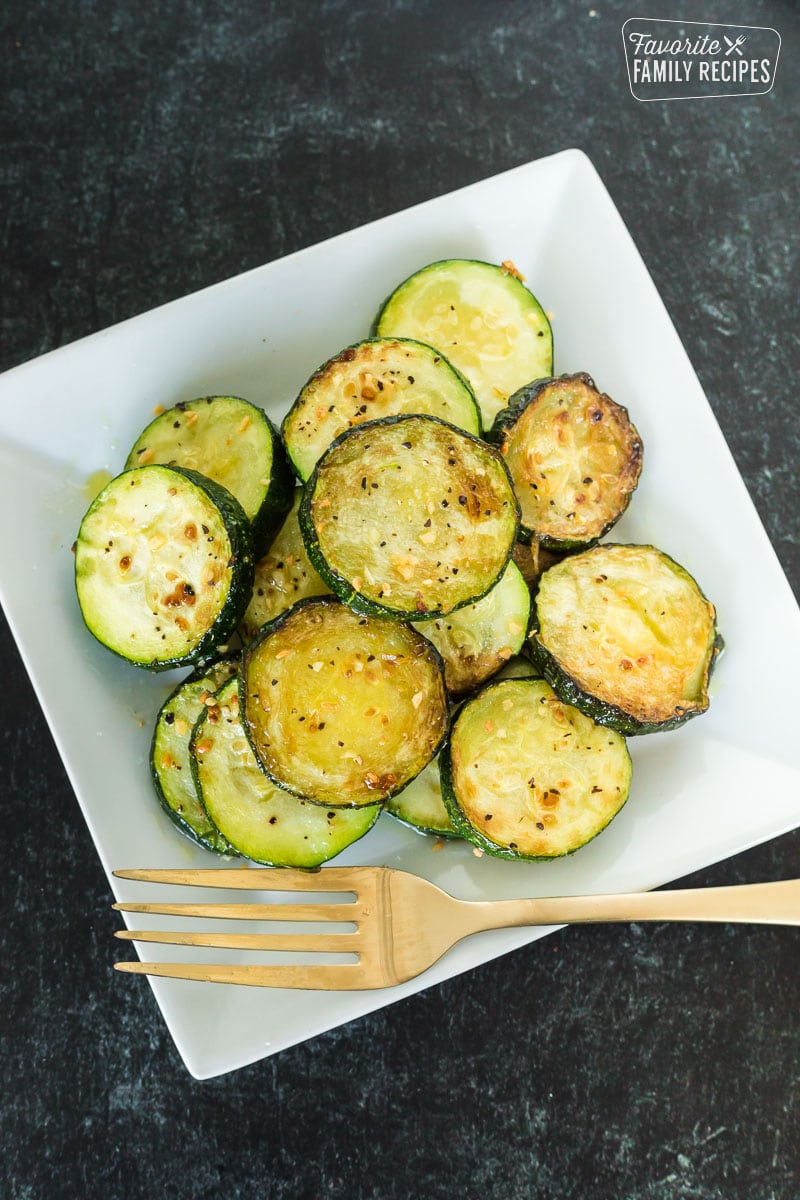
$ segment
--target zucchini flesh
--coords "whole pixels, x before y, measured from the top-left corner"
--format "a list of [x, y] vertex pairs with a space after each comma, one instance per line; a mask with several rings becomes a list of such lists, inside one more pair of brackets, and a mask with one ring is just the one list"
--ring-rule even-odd
[[542, 574], [535, 603], [535, 631], [528, 640], [528, 653], [562, 697], [602, 723], [629, 735], [676, 727], [709, 707], [708, 680], [721, 644], [717, 631], [715, 610], [688, 572], [663, 552], [649, 545], [605, 544], [566, 559]]
[[639, 480], [642, 463], [642, 442], [625, 409], [597, 389], [590, 376], [583, 373], [534, 382], [513, 395], [507, 408], [498, 414], [491, 432], [491, 440], [498, 444], [511, 474], [521, 509], [521, 534], [526, 540], [535, 539], [550, 550], [576, 549], [598, 540], [622, 515]]
[[511, 560], [500, 579], [482, 599], [447, 616], [425, 622], [420, 631], [437, 646], [444, 663], [446, 684], [451, 696], [460, 696], [474, 689], [494, 674], [523, 647], [529, 624], [531, 602], [528, 587], [518, 567]]
[[256, 561], [252, 595], [240, 625], [240, 631], [245, 642], [255, 637], [261, 628], [301, 599], [327, 593], [330, 589], [310, 563], [301, 534], [298, 519], [301, 491], [297, 488], [293, 505], [267, 552]]
[[156, 793], [168, 815], [181, 831], [204, 848], [223, 854], [233, 853], [231, 846], [210, 820], [198, 794], [192, 770], [190, 743], [195, 724], [222, 685], [237, 674], [238, 658], [224, 658], [195, 672], [177, 686], [167, 699], [158, 713], [151, 748], [151, 773]]
[[439, 762], [437, 757], [400, 793], [387, 801], [386, 809], [389, 814], [403, 823], [421, 832], [438, 836], [455, 838], [459, 836], [456, 831], [442, 797]]
[[282, 432], [289, 455], [300, 478], [307, 480], [319, 458], [338, 435], [354, 425], [399, 413], [428, 413], [476, 435], [481, 432], [481, 420], [476, 400], [468, 384], [441, 353], [424, 344], [408, 339], [391, 338], [368, 340], [347, 348], [323, 365], [306, 384], [283, 421]]
[[196, 725], [192, 739], [194, 778], [209, 818], [237, 851], [253, 861], [264, 864], [309, 869], [326, 862], [369, 831], [381, 811], [380, 803], [353, 809], [332, 809], [310, 803], [275, 786], [262, 772], [256, 760], [240, 718], [238, 678], [232, 678], [218, 693], [216, 706], [207, 709]]
[[543, 679], [509, 679], [491, 684], [461, 708], [442, 758], [443, 794], [455, 828], [475, 845], [498, 858], [551, 859], [575, 852], [602, 831], [623, 805], [629, 793], [632, 769], [625, 740], [618, 732], [600, 727], [572, 706], [563, 703]]
[[330, 587], [344, 601], [366, 613], [421, 621], [454, 610], [480, 598], [496, 583], [508, 563], [516, 537], [518, 512], [512, 485], [500, 454], [483, 442], [433, 417], [414, 415], [388, 418], [353, 428], [336, 440], [320, 461], [305, 490], [300, 509], [300, 523], [309, 558]]
[[330, 596], [302, 601], [270, 625], [244, 653], [242, 706], [251, 743], [263, 769], [276, 784], [317, 803], [335, 806], [371, 805], [397, 792], [426, 766], [436, 753], [447, 729], [447, 702], [440, 658], [432, 645], [408, 625], [361, 616]]
[[254, 572], [250, 525], [237, 500], [219, 485], [201, 475], [182, 468], [152, 464], [126, 471], [105, 486], [82, 520], [75, 548], [75, 577], [77, 594], [85, 624], [99, 641], [131, 663], [156, 670], [203, 661], [213, 655], [235, 629], [249, 599]]
[[177, 465], [197, 471], [225, 487], [240, 503], [253, 527], [254, 540], [259, 544], [270, 535], [287, 511], [292, 499], [292, 478], [278, 434], [263, 410], [242, 398], [229, 396], [209, 396], [182, 402], [158, 415], [142, 432], [128, 455], [126, 469], [153, 463]]
[[452, 259], [430, 264], [407, 279], [387, 300], [375, 323], [379, 337], [403, 336], [417, 339], [439, 349], [468, 380], [480, 406], [484, 426], [489, 429], [497, 412], [506, 405], [510, 396], [529, 381], [552, 375], [553, 363], [552, 333], [549, 320], [511, 262], [501, 266], [474, 260]]

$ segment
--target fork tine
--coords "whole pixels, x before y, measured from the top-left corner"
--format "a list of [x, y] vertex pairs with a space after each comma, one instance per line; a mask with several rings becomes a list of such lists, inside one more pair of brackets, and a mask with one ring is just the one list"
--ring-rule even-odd
[[226, 918], [268, 921], [344, 922], [356, 921], [360, 912], [355, 903], [334, 904], [225, 904], [161, 903], [153, 902], [116, 902], [111, 907], [117, 911], [179, 916], [210, 918]]
[[363, 883], [364, 873], [374, 873], [375, 868], [359, 868], [355, 870], [347, 868], [327, 868], [314, 872], [278, 867], [260, 868], [151, 869], [115, 870], [112, 875], [119, 878], [147, 882], [254, 890], [285, 891], [355, 891], [359, 876]]
[[141, 931], [117, 930], [114, 935], [122, 940], [249, 950], [319, 952], [337, 952], [341, 953], [356, 952], [361, 944], [357, 935], [347, 933], [327, 935], [295, 934], [244, 934], [145, 930]]
[[367, 981], [367, 976], [358, 964], [346, 965], [291, 966], [246, 964], [212, 965], [181, 963], [146, 963], [135, 961], [114, 963], [115, 969], [125, 972], [216, 983], [240, 984], [263, 987], [278, 987], [309, 990], [363, 990], [371, 986]]

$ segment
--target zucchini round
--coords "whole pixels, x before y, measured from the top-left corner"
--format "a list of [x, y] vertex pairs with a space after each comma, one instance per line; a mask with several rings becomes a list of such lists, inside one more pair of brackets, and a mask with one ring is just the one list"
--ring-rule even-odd
[[253, 575], [253, 555], [250, 525], [238, 501], [224, 487], [189, 469], [152, 464], [128, 470], [108, 483], [84, 515], [75, 546], [75, 580], [78, 599], [85, 624], [98, 641], [134, 665], [157, 670], [199, 663], [213, 656], [234, 631], [250, 597]]
[[509, 679], [490, 684], [460, 709], [441, 757], [442, 794], [456, 830], [474, 845], [494, 856], [511, 859], [551, 859], [573, 853], [600, 833], [626, 802], [633, 768], [624, 738], [615, 731], [602, 728], [572, 706], [563, 703], [543, 679]]
[[235, 853], [229, 843], [210, 820], [198, 794], [192, 770], [190, 743], [195, 724], [224, 683], [236, 675], [239, 660], [237, 656], [224, 658], [198, 670], [178, 684], [161, 707], [156, 720], [150, 755], [151, 773], [155, 791], [166, 813], [177, 827], [192, 840], [205, 848], [221, 854]]
[[245, 643], [255, 637], [261, 628], [301, 599], [327, 593], [330, 589], [313, 567], [308, 557], [300, 530], [298, 519], [301, 491], [297, 488], [293, 505], [267, 552], [256, 561], [252, 595], [240, 625], [240, 632]]
[[439, 650], [444, 663], [446, 685], [452, 697], [461, 696], [473, 690], [493, 675], [523, 647], [529, 624], [531, 604], [529, 589], [518, 567], [511, 560], [500, 579], [482, 599], [446, 616], [427, 621], [421, 627], [421, 631]]
[[237, 498], [252, 525], [254, 542], [258, 548], [272, 535], [290, 507], [293, 489], [293, 478], [278, 432], [262, 409], [239, 397], [209, 396], [182, 402], [158, 415], [142, 432], [128, 455], [126, 469], [153, 463], [182, 466], [199, 472], [223, 486]]
[[264, 771], [277, 785], [319, 804], [344, 807], [375, 804], [398, 792], [428, 764], [437, 752], [448, 725], [447, 703], [441, 662], [435, 647], [408, 625], [361, 616], [331, 596], [301, 601], [266, 628], [244, 653], [242, 708], [253, 749]]
[[518, 524], [517, 501], [504, 463], [496, 449], [435, 417], [407, 414], [357, 426], [342, 434], [322, 457], [304, 491], [299, 514], [301, 530], [311, 562], [335, 594], [360, 612], [409, 620], [424, 620], [455, 610], [480, 598], [497, 582], [511, 556]]
[[479, 404], [485, 428], [489, 428], [497, 412], [507, 404], [509, 396], [531, 380], [552, 375], [553, 363], [552, 331], [547, 317], [511, 262], [500, 266], [476, 260], [452, 259], [429, 264], [401, 284], [385, 303], [376, 320], [376, 334], [381, 337], [401, 336], [418, 339], [440, 350], [469, 382]]
[[402, 823], [420, 832], [440, 837], [459, 838], [442, 798], [439, 762], [437, 757], [400, 793], [390, 798], [386, 804], [387, 812]]
[[639, 480], [642, 463], [642, 442], [625, 409], [600, 392], [588, 374], [580, 373], [530, 383], [512, 396], [507, 408], [498, 413], [488, 438], [499, 447], [513, 480], [521, 511], [521, 538], [537, 541], [548, 550], [563, 551], [589, 546], [610, 529], [626, 509]]
[[290, 794], [272, 784], [259, 767], [240, 719], [238, 678], [233, 678], [218, 692], [216, 705], [200, 718], [192, 736], [192, 761], [195, 783], [209, 818], [239, 853], [256, 862], [269, 865], [309, 869], [317, 867], [332, 858], [369, 831], [381, 811], [381, 803], [351, 809], [327, 808]]
[[476, 435], [481, 432], [481, 418], [475, 397], [466, 381], [441, 353], [417, 341], [399, 338], [379, 339], [375, 338], [349, 347], [323, 365], [304, 386], [282, 423], [282, 432], [289, 456], [300, 479], [307, 480], [316, 463], [333, 440], [346, 429], [364, 422], [402, 413], [428, 413]]
[[709, 708], [708, 680], [722, 643], [717, 630], [715, 610], [690, 574], [666, 554], [650, 545], [604, 544], [565, 559], [542, 575], [534, 606], [534, 629], [527, 642], [527, 652], [564, 701], [576, 706], [599, 723], [629, 735], [674, 728]]

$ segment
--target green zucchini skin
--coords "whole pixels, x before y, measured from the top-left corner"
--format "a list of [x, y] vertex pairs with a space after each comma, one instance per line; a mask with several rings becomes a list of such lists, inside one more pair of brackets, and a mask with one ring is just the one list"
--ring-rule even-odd
[[[639, 481], [643, 454], [641, 438], [630, 420], [627, 410], [597, 389], [593, 379], [584, 372], [536, 380], [526, 385], [509, 398], [508, 405], [497, 414], [485, 438], [499, 448], [507, 462], [521, 505], [520, 539], [524, 542], [536, 541], [543, 549], [558, 553], [586, 549], [595, 544], [614, 526], [626, 509]], [[592, 405], [592, 423], [585, 422], [584, 445], [590, 444], [594, 431], [602, 432], [606, 442], [614, 439], [620, 464], [613, 490], [608, 486], [602, 504], [590, 500], [585, 521], [587, 532], [574, 536], [557, 535], [547, 531], [548, 513], [558, 509], [545, 510], [538, 523], [527, 502], [530, 487], [544, 487], [543, 477], [536, 485], [528, 464], [523, 470], [519, 462], [510, 463], [507, 456], [522, 422], [560, 393], [564, 395], [557, 417], [574, 419], [579, 416], [579, 406]], [[549, 448], [540, 427], [534, 434], [545, 451]], [[571, 499], [577, 509], [588, 497], [579, 493]], [[588, 477], [582, 481], [589, 488], [596, 482]], [[556, 504], [564, 504], [557, 495]]]
[[[715, 614], [709, 640], [709, 647], [704, 676], [704, 701], [695, 706], [676, 707], [672, 715], [665, 719], [645, 720], [638, 718], [619, 705], [602, 698], [589, 691], [563, 665], [556, 654], [542, 642], [537, 594], [534, 599], [531, 629], [524, 648], [524, 653], [561, 699], [578, 709], [598, 724], [630, 737], [673, 730], [706, 711], [708, 707], [708, 684], [719, 656], [724, 648], [724, 640], [718, 629]], [[708, 604], [707, 598], [689, 573], [665, 553], [652, 546], [632, 547], [652, 551], [691, 580], [699, 596]], [[583, 553], [588, 555], [628, 547], [618, 543], [605, 543]]]
[[276, 787], [262, 772], [247, 738], [239, 712], [240, 681], [234, 676], [216, 694], [217, 705], [200, 716], [193, 731], [191, 745], [191, 763], [194, 783], [209, 820], [223, 831], [235, 851], [259, 864], [313, 870], [337, 855], [371, 829], [383, 808], [380, 803], [359, 808], [335, 809], [315, 804]]
[[[79, 604], [86, 627], [107, 649], [131, 665], [157, 672], [185, 666], [196, 667], [214, 660], [235, 631], [250, 599], [254, 572], [254, 555], [250, 522], [238, 501], [221, 485], [191, 469], [161, 464], [149, 464], [128, 470], [111, 480], [95, 499], [82, 520], [75, 548], [75, 581]], [[83, 585], [84, 574], [91, 566], [91, 552], [84, 548], [83, 533], [95, 518], [100, 519], [103, 506], [117, 490], [139, 482], [157, 472], [162, 472], [165, 488], [171, 476], [178, 488], [187, 480], [214, 507], [224, 528], [229, 548], [229, 556], [225, 566], [227, 573], [227, 591], [219, 589], [224, 598], [212, 623], [181, 653], [168, 652], [143, 658], [123, 650], [119, 644], [110, 644], [95, 626], [95, 619], [86, 600]], [[108, 589], [107, 603], [113, 609], [114, 587]]]
[[273, 456], [268, 488], [260, 509], [252, 521], [252, 533], [255, 554], [262, 552], [274, 537], [291, 509], [294, 497], [295, 477], [278, 428], [265, 413], [264, 418], [272, 434]]
[[[443, 352], [469, 382], [478, 402], [484, 428], [490, 427], [496, 412], [506, 404], [509, 396], [530, 380], [553, 374], [553, 336], [550, 322], [540, 304], [511, 262], [500, 265], [476, 259], [454, 259], [435, 261], [410, 275], [385, 300], [374, 322], [373, 333], [380, 337], [403, 336], [417, 338]], [[498, 356], [496, 344], [486, 356], [489, 366], [485, 370], [482, 358], [481, 338], [486, 332], [473, 329], [472, 321], [482, 319], [490, 295], [515, 328], [515, 339], [519, 332], [518, 322], [534, 325], [534, 335], [525, 349]], [[435, 310], [444, 305], [451, 309], [457, 326], [444, 328]], [[430, 298], [422, 304], [426, 289], [432, 286], [437, 293], [432, 308]]]
[[[517, 689], [534, 692], [537, 701], [543, 693], [557, 701], [547, 682], [539, 678], [516, 676], [511, 678], [494, 680], [464, 704], [455, 717], [439, 758], [443, 799], [455, 832], [482, 852], [504, 860], [542, 862], [570, 856], [587, 844], [602, 832], [625, 804], [629, 795], [632, 776], [632, 762], [623, 736], [616, 731], [609, 731], [602, 736], [615, 740], [612, 747], [617, 772], [611, 779], [617, 779], [616, 794], [608, 803], [606, 810], [585, 829], [570, 833], [566, 838], [561, 830], [556, 833], [553, 844], [549, 845], [544, 824], [536, 826], [543, 831], [540, 841], [545, 849], [541, 853], [524, 850], [513, 841], [503, 842], [493, 840], [469, 818], [465, 804], [459, 799], [453, 747], [458, 731], [459, 720], [464, 717], [471, 705], [483, 705], [488, 697], [503, 691], [512, 696]], [[500, 805], [509, 804], [509, 794], [503, 789], [485, 794], [485, 807], [493, 807], [496, 817]], [[573, 712], [568, 723], [587, 720], [585, 715], [571, 705]], [[487, 732], [482, 738], [477, 754], [486, 746], [492, 734]], [[532, 759], [526, 766], [538, 774], [540, 761]], [[555, 725], [547, 740], [559, 734], [564, 725]], [[579, 787], [583, 772], [578, 772]], [[516, 756], [509, 765], [516, 766]], [[541, 820], [551, 819], [545, 814]], [[595, 723], [597, 733], [601, 728]], [[516, 809], [514, 815], [516, 829]]]
[[[238, 672], [239, 655], [224, 657], [198, 669], [176, 686], [164, 702], [157, 716], [150, 750], [150, 771], [155, 793], [163, 809], [174, 825], [189, 839], [203, 848], [222, 855], [231, 855], [237, 853], [209, 819], [197, 790], [189, 745], [197, 720], [207, 707], [202, 696], [205, 691], [213, 694]], [[186, 724], [186, 729], [175, 730], [179, 720]]]
[[[580, 685], [535, 638], [531, 636], [526, 645], [526, 651], [532, 663], [563, 700], [592, 718], [596, 724], [615, 730], [628, 737], [668, 731], [678, 728], [706, 710], [693, 710], [677, 713], [673, 718], [659, 722], [646, 722], [637, 720], [618, 706], [598, 698], [585, 691]], [[724, 647], [724, 640], [720, 634], [716, 633], [708, 669], [709, 680], [717, 660]]]
[[[294, 485], [294, 477], [278, 428], [260, 407], [238, 396], [211, 395], [181, 402], [156, 416], [139, 435], [128, 456], [125, 468], [130, 469], [148, 462], [185, 467], [200, 473], [227, 489], [241, 504], [250, 522], [255, 550], [259, 552], [274, 534], [291, 507]], [[237, 461], [227, 447], [237, 439], [258, 441], [262, 460], [255, 463]], [[207, 423], [212, 423], [212, 429], [206, 434]]]
[[[433, 416], [402, 414], [359, 425], [339, 435], [318, 462], [304, 489], [298, 515], [301, 532], [309, 561], [334, 594], [357, 613], [400, 621], [424, 622], [473, 604], [488, 593], [501, 577], [511, 559], [519, 525], [519, 507], [508, 470], [499, 452], [483, 440]], [[420, 422], [439, 427], [478, 449], [493, 465], [505, 497], [502, 502], [512, 514], [507, 537], [493, 569], [471, 593], [446, 607], [431, 607], [421, 600], [412, 608], [386, 603], [363, 594], [345, 574], [329, 561], [322, 548], [313, 512], [317, 490], [326, 468], [340, 449], [348, 446], [349, 440], [366, 436], [373, 431], [395, 430], [400, 437]]]
[[[321, 455], [334, 438], [353, 425], [404, 413], [429, 413], [478, 436], [482, 430], [480, 409], [468, 382], [444, 355], [424, 343], [408, 338], [375, 338], [350, 345], [319, 367], [304, 386], [283, 420], [281, 430], [289, 459], [301, 481], [306, 481]], [[353, 394], [347, 398], [344, 394], [344, 386], [352, 388]]]
[[449, 723], [443, 664], [437, 649], [410, 625], [378, 620], [356, 613], [334, 596], [306, 597], [266, 626], [244, 650], [239, 701], [243, 724], [260, 769], [277, 786], [310, 802], [333, 808], [356, 808], [386, 801], [413, 780], [438, 753]]

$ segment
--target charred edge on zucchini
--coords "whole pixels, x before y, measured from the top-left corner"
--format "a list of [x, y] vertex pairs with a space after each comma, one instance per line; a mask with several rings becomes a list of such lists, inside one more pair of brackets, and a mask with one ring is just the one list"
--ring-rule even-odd
[[400, 338], [372, 338], [347, 348], [320, 367], [306, 384], [283, 420], [282, 432], [289, 456], [301, 480], [307, 480], [317, 462], [332, 441], [349, 427], [369, 421], [403, 413], [428, 413], [476, 435], [481, 432], [481, 420], [477, 402], [467, 382], [440, 352], [417, 341]]
[[196, 720], [207, 710], [216, 707], [215, 693], [238, 672], [239, 655], [223, 658], [196, 671], [177, 685], [161, 707], [156, 720], [150, 755], [151, 776], [156, 794], [166, 813], [183, 834], [204, 848], [220, 854], [234, 854], [232, 847], [209, 819], [200, 799], [193, 776], [190, 743]]
[[690, 574], [665, 553], [649, 545], [605, 544], [566, 559], [542, 575], [534, 605], [533, 627], [525, 651], [565, 702], [575, 705], [598, 723], [630, 736], [675, 728], [709, 708], [709, 678], [724, 643], [717, 629], [715, 610]]
[[216, 656], [236, 628], [250, 597], [253, 575], [253, 554], [250, 524], [238, 501], [222, 486], [190, 469], [155, 464], [131, 469], [111, 481], [91, 505], [82, 522], [75, 547], [75, 582], [81, 611], [88, 629], [101, 643], [133, 665], [155, 670], [202, 663]]
[[545, 681], [537, 679], [514, 679], [491, 683], [460, 709], [440, 758], [443, 796], [456, 831], [479, 849], [499, 858], [535, 860], [551, 859], [574, 853], [598, 835], [621, 809], [629, 793], [632, 767], [624, 738], [615, 731], [601, 728], [577, 709], [561, 701]]
[[469, 259], [450, 259], [429, 264], [400, 284], [386, 301], [376, 319], [375, 331], [379, 337], [404, 336], [418, 339], [441, 350], [470, 383], [480, 406], [484, 427], [488, 429], [497, 412], [506, 405], [510, 396], [530, 380], [552, 375], [553, 364], [552, 331], [546, 314], [512, 263], [495, 264]]
[[512, 396], [506, 409], [498, 413], [487, 439], [498, 445], [513, 479], [522, 514], [521, 537], [525, 540], [537, 539], [548, 550], [565, 551], [592, 545], [613, 526], [625, 510], [638, 483], [642, 464], [642, 442], [625, 409], [597, 388], [589, 374], [579, 373], [530, 383]]
[[195, 783], [208, 816], [236, 850], [253, 861], [267, 865], [312, 869], [328, 861], [366, 833], [375, 822], [381, 810], [381, 804], [348, 809], [335, 809], [310, 803], [275, 786], [260, 769], [244, 729], [240, 715], [239, 680], [234, 677], [217, 693], [215, 706], [198, 720], [192, 739], [192, 765]]
[[477, 601], [494, 586], [511, 557], [518, 527], [518, 504], [505, 464], [495, 448], [435, 417], [405, 414], [358, 426], [340, 435], [321, 459], [305, 489], [298, 516], [309, 559], [334, 593], [360, 613], [422, 622]]
[[242, 398], [233, 396], [209, 396], [182, 402], [158, 415], [141, 433], [128, 456], [126, 468], [155, 463], [181, 466], [201, 473], [227, 489], [240, 503], [251, 523], [254, 543], [257, 549], [264, 547], [288, 511], [293, 497], [294, 478], [279, 433], [262, 409]]
[[244, 654], [241, 703], [249, 738], [262, 769], [277, 785], [317, 803], [345, 807], [376, 803], [398, 792], [430, 762], [438, 750], [449, 722], [442, 664], [435, 647], [407, 624], [383, 621], [358, 614], [332, 596], [303, 600], [267, 626]]

